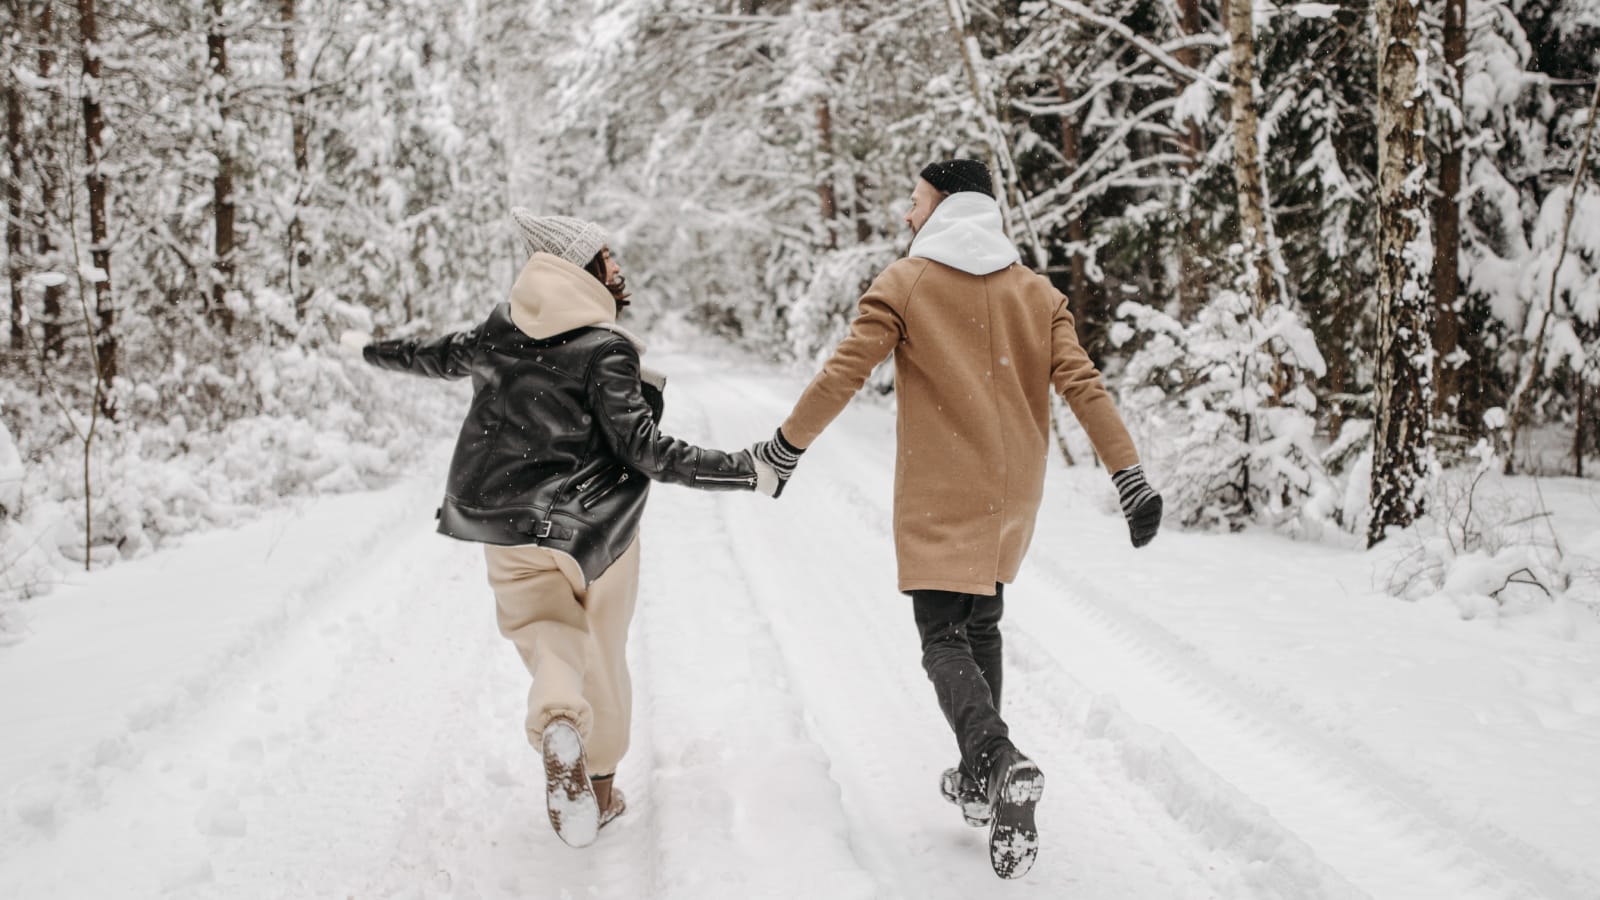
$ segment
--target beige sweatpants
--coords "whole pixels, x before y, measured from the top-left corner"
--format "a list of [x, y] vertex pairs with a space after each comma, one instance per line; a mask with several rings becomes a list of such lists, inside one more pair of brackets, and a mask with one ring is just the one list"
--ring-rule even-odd
[[529, 741], [538, 749], [544, 728], [554, 716], [564, 715], [576, 721], [585, 742], [588, 772], [593, 776], [612, 774], [628, 748], [631, 711], [631, 684], [625, 654], [628, 628], [635, 608], [639, 575], [639, 541], [637, 537], [622, 556], [583, 590], [580, 570], [569, 556], [535, 546], [505, 547], [485, 544], [489, 583], [495, 592], [499, 630], [515, 645], [531, 676], [526, 724]]

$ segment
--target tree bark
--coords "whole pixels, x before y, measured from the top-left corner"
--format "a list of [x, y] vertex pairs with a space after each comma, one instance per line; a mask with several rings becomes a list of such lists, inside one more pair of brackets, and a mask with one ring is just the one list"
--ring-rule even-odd
[[830, 104], [826, 97], [818, 97], [816, 114], [819, 148], [819, 166], [817, 190], [823, 229], [827, 237], [826, 242], [829, 249], [836, 249], [838, 244], [837, 229], [837, 207], [835, 189], [832, 173], [833, 167], [833, 128]]
[[1378, 60], [1378, 344], [1376, 357], [1374, 453], [1370, 496], [1372, 507], [1367, 539], [1369, 547], [1381, 541], [1391, 526], [1406, 527], [1424, 512], [1426, 487], [1434, 469], [1430, 423], [1432, 404], [1432, 308], [1428, 267], [1432, 254], [1427, 245], [1424, 142], [1426, 94], [1418, 80], [1418, 55], [1422, 46], [1417, 6], [1410, 0], [1379, 0], [1376, 7]]
[[307, 315], [311, 292], [302, 286], [304, 274], [311, 261], [311, 255], [305, 239], [302, 212], [309, 179], [309, 140], [306, 110], [307, 96], [298, 81], [298, 58], [296, 40], [297, 19], [296, 0], [280, 0], [280, 21], [283, 31], [281, 58], [283, 77], [292, 92], [288, 102], [292, 154], [295, 173], [295, 194], [288, 227], [287, 241], [288, 281], [295, 308], [296, 319], [303, 322]]
[[[5, 80], [4, 98], [9, 169], [5, 184], [7, 269], [10, 303], [9, 341], [11, 349], [19, 353], [25, 349], [27, 336], [23, 325], [26, 315], [23, 286], [24, 265], [23, 254], [25, 218], [22, 187], [26, 140], [24, 125], [21, 84], [8, 76]], [[9, 64], [20, 66], [26, 37], [27, 14], [23, 0], [14, 0], [9, 4], [12, 14], [6, 36], [9, 45], [5, 58]]]
[[235, 236], [235, 207], [233, 197], [235, 163], [230, 125], [229, 72], [224, 24], [224, 0], [211, 0], [211, 20], [207, 38], [209, 72], [217, 106], [218, 127], [214, 147], [217, 163], [213, 184], [214, 235], [214, 268], [211, 290], [210, 318], [228, 334], [233, 332], [234, 316], [226, 301], [227, 292], [233, 287]]
[[114, 300], [107, 210], [108, 202], [108, 186], [101, 168], [104, 152], [103, 136], [104, 124], [100, 94], [103, 88], [95, 0], [78, 0], [80, 53], [85, 84], [82, 105], [84, 126], [86, 181], [90, 218], [91, 260], [98, 273], [95, 283], [96, 334], [94, 340], [98, 380], [102, 388], [99, 394], [100, 411], [108, 418], [115, 418], [116, 411], [111, 389], [118, 374], [119, 358], [117, 309]]
[[[1080, 210], [1067, 221], [1068, 239], [1074, 246], [1068, 259], [1070, 305], [1075, 311], [1075, 330], [1080, 344], [1088, 351], [1091, 346], [1089, 326], [1090, 319], [1086, 307], [1090, 300], [1085, 261], [1081, 249], [1087, 237], [1086, 227]], [[1076, 171], [1080, 161], [1080, 129], [1074, 113], [1063, 113], [1059, 119], [1061, 153], [1068, 166], [1068, 178]], [[1056, 81], [1064, 103], [1070, 100], [1068, 84], [1064, 76], [1058, 72]]]
[[[1190, 321], [1205, 303], [1205, 273], [1200, 263], [1201, 220], [1192, 214], [1192, 207], [1184, 209], [1179, 261], [1179, 295], [1180, 317], [1183, 321]], [[1191, 120], [1186, 125], [1181, 142], [1182, 151], [1188, 160], [1184, 165], [1185, 174], [1192, 178], [1199, 168], [1204, 154], [1203, 140], [1198, 123]], [[1196, 35], [1202, 31], [1199, 0], [1177, 0], [1179, 24], [1183, 35]], [[1174, 54], [1177, 60], [1191, 70], [1200, 70], [1199, 47], [1184, 47]]]
[[[1459, 118], [1447, 114], [1441, 118], [1446, 130], [1441, 139], [1439, 194], [1434, 207], [1435, 245], [1433, 280], [1435, 311], [1434, 345], [1436, 350], [1434, 373], [1436, 389], [1434, 411], [1441, 418], [1460, 416], [1460, 374], [1454, 356], [1460, 345], [1460, 321], [1455, 305], [1459, 295], [1460, 201], [1463, 155]], [[1467, 36], [1465, 22], [1466, 0], [1445, 0], [1443, 23], [1444, 64], [1452, 99], [1459, 107], [1463, 90], [1462, 60], [1465, 54]]]
[[[44, 103], [40, 133], [43, 137], [35, 148], [35, 156], [38, 161], [40, 201], [36, 214], [36, 259], [41, 267], [53, 269], [58, 265], [58, 249], [52, 227], [52, 218], [60, 192], [61, 171], [56, 161], [57, 105], [59, 95], [52, 86]], [[63, 326], [63, 285], [50, 285], [43, 289], [41, 326], [43, 334], [42, 351], [46, 360], [58, 359], [64, 351], [65, 337]], [[56, 34], [53, 2], [42, 3], [35, 32], [39, 43], [38, 66], [40, 80], [48, 83], [54, 75]]]
[[1231, 41], [1231, 115], [1234, 137], [1235, 175], [1241, 238], [1251, 270], [1252, 300], [1257, 317], [1263, 316], [1276, 299], [1275, 281], [1269, 251], [1269, 234], [1266, 216], [1266, 192], [1260, 161], [1258, 121], [1255, 103], [1255, 61], [1251, 0], [1228, 0], [1228, 24]]

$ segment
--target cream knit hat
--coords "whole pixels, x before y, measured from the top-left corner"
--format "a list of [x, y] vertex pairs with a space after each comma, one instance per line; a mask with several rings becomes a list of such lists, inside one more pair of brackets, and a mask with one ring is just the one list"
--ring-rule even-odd
[[608, 243], [606, 232], [596, 224], [575, 218], [560, 216], [536, 216], [526, 208], [514, 207], [510, 213], [518, 227], [529, 255], [538, 252], [549, 253], [580, 267], [586, 266]]

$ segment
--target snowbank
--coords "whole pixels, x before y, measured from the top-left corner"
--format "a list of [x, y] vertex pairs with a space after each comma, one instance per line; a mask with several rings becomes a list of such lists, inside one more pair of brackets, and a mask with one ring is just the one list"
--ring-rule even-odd
[[[0, 426], [0, 607], [0, 644], [18, 642], [26, 632], [25, 601], [51, 591], [67, 574], [123, 560], [141, 557], [183, 534], [247, 521], [293, 498], [382, 487], [414, 462], [421, 450], [454, 430], [464, 403], [463, 388], [370, 369], [352, 354], [312, 355], [298, 347], [262, 348], [243, 361], [232, 381], [213, 369], [185, 371], [179, 359], [160, 385], [135, 385], [125, 392], [121, 422], [100, 421], [90, 451], [91, 502], [85, 510], [84, 442], [66, 429], [58, 411], [45, 406], [13, 414], [29, 424], [18, 443]], [[206, 402], [206, 391], [220, 391], [225, 382], [229, 391], [253, 391], [254, 412], [229, 419], [226, 408]]]

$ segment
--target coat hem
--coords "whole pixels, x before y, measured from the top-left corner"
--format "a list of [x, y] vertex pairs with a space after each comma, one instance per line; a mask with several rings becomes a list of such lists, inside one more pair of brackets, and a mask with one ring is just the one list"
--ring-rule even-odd
[[987, 596], [994, 596], [996, 581], [1009, 583], [1010, 579], [999, 578], [994, 581], [986, 582], [966, 582], [950, 580], [928, 579], [900, 580], [898, 589], [902, 593], [908, 593], [915, 590], [936, 590]]

